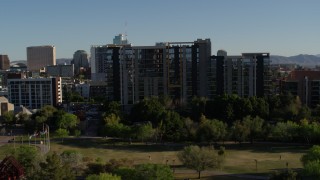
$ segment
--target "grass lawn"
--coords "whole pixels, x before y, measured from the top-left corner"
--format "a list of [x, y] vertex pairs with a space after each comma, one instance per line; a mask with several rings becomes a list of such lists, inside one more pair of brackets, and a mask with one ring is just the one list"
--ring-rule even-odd
[[[117, 159], [126, 158], [134, 160], [134, 164], [148, 163], [152, 163], [174, 165], [176, 169], [175, 178], [180, 179], [190, 178], [197, 179], [197, 172], [183, 168], [176, 155], [182, 149], [182, 145], [171, 145], [155, 144], [135, 143], [130, 145], [124, 142], [116, 142], [106, 139], [84, 139], [78, 138], [76, 139], [66, 139], [62, 143], [59, 138], [51, 142], [51, 151], [60, 153], [66, 150], [72, 149], [80, 152], [85, 157], [90, 157], [94, 160], [100, 157], [104, 163], [105, 162], [113, 158]], [[241, 180], [247, 178], [239, 178], [226, 176], [226, 174], [238, 174], [261, 175], [265, 175], [277, 169], [283, 169], [287, 167], [292, 168], [301, 168], [300, 158], [311, 146], [296, 146], [276, 144], [242, 144], [242, 145], [230, 143], [225, 145], [226, 149], [226, 157], [223, 169], [216, 171], [212, 171], [202, 172], [204, 179], [212, 179], [214, 173], [215, 174], [214, 179], [223, 180], [236, 179]], [[12, 146], [12, 144], [0, 147], [0, 159], [3, 158], [8, 146]], [[256, 161], [257, 159], [257, 168], [256, 165]]]
[[180, 147], [174, 147], [159, 145], [147, 145], [143, 143], [137, 143], [129, 145], [128, 143], [115, 143], [109, 140], [101, 139], [81, 139], [75, 140], [65, 139], [63, 143], [59, 141], [53, 142], [51, 144], [51, 151], [62, 152], [65, 150], [70, 149], [76, 150], [82, 153], [84, 156], [91, 157], [94, 159], [101, 158], [105, 162], [111, 159], [117, 159], [124, 158], [133, 159], [135, 164], [152, 163], [165, 164], [168, 159], [168, 164], [176, 163], [180, 164], [177, 159], [176, 155]]
[[311, 147], [309, 146], [292, 146], [277, 144], [248, 144], [241, 146], [235, 144], [228, 147], [227, 145], [227, 155], [224, 167], [224, 171], [232, 173], [266, 173], [274, 170], [287, 168], [287, 164], [289, 168], [302, 168], [302, 165], [300, 161], [301, 156]]

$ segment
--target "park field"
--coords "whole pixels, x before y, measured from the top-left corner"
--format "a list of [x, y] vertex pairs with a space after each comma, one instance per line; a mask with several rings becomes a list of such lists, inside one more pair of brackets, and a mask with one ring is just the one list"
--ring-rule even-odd
[[[251, 176], [264, 176], [266, 177], [275, 170], [290, 168], [298, 169], [302, 167], [300, 160], [301, 157], [311, 146], [267, 143], [249, 144], [239, 144], [229, 143], [224, 145], [226, 148], [226, 156], [224, 166], [220, 170], [208, 171], [202, 172], [204, 179], [211, 179], [214, 175], [215, 179], [227, 180], [230, 179], [247, 179]], [[184, 168], [177, 157], [177, 153], [183, 148], [183, 144], [156, 144], [136, 143], [130, 144], [126, 142], [117, 142], [110, 139], [96, 138], [67, 138], [62, 142], [58, 139], [51, 141], [51, 152], [56, 152], [60, 153], [66, 150], [75, 150], [81, 153], [84, 157], [88, 157], [94, 161], [99, 158], [102, 162], [106, 162], [111, 159], [115, 159], [126, 158], [134, 160], [134, 164], [148, 163], [167, 164], [175, 168], [175, 176], [177, 179], [196, 178], [197, 174], [195, 171]], [[2, 159], [8, 151], [8, 149], [13, 147], [13, 143], [11, 143], [0, 147], [0, 159]], [[19, 145], [18, 141], [15, 146]]]

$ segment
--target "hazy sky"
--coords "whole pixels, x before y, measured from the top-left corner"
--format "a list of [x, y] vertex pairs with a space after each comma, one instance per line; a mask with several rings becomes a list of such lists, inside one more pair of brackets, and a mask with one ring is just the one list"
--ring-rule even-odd
[[320, 0], [315, 0], [113, 0], [0, 0], [0, 54], [8, 54], [11, 61], [26, 59], [26, 46], [56, 45], [57, 58], [71, 58], [76, 50], [82, 49], [89, 52], [91, 45], [99, 45], [112, 43], [113, 37], [118, 34], [127, 32], [128, 40], [135, 45], [153, 45], [157, 42], [170, 41], [193, 41], [199, 38], [210, 38], [212, 43], [212, 53], [216, 55], [217, 49], [224, 49], [231, 55], [236, 55], [242, 52], [269, 52], [275, 55], [320, 54]]

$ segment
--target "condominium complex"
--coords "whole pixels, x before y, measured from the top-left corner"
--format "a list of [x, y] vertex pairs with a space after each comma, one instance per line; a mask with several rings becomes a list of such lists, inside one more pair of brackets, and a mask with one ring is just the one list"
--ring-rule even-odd
[[13, 103], [16, 106], [22, 105], [31, 109], [39, 109], [45, 105], [56, 105], [62, 102], [61, 78], [29, 78], [27, 79], [8, 79], [8, 94], [9, 102]]
[[106, 46], [92, 46], [91, 49], [91, 79], [92, 81], [96, 81], [105, 82], [104, 85], [106, 82], [106, 97], [108, 100], [115, 101], [120, 101], [120, 48], [122, 48], [122, 46], [109, 45], [104, 45]]
[[38, 71], [43, 68], [49, 65], [56, 65], [56, 51], [55, 46], [52, 46], [49, 45], [45, 46], [39, 46], [27, 47], [27, 67], [29, 71]]
[[173, 98], [176, 103], [184, 103], [189, 100], [194, 96], [207, 96], [214, 91], [210, 83], [212, 80], [210, 59], [211, 51], [211, 44], [210, 39], [199, 39], [193, 42], [172, 42], [158, 43], [154, 46], [109, 45], [101, 46], [92, 46], [91, 51], [91, 68], [93, 81], [103, 81], [107, 83], [107, 99], [119, 101], [124, 105], [129, 105], [137, 102], [148, 96], [169, 96]]
[[219, 95], [226, 94], [236, 94], [242, 97], [246, 97], [257, 96], [261, 97], [266, 96], [270, 94], [270, 57], [269, 53], [242, 53], [242, 55], [236, 56], [227, 56], [227, 52], [222, 50], [218, 50], [217, 56], [212, 56], [212, 63], [215, 64], [215, 78], [214, 85], [216, 90], [215, 94]]

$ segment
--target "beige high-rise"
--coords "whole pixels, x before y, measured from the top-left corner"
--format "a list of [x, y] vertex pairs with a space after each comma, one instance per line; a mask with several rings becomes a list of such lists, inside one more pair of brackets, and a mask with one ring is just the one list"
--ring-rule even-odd
[[49, 65], [56, 65], [56, 51], [55, 46], [48, 45], [46, 46], [37, 46], [27, 47], [27, 67], [29, 71], [38, 71], [44, 67], [48, 66]]

